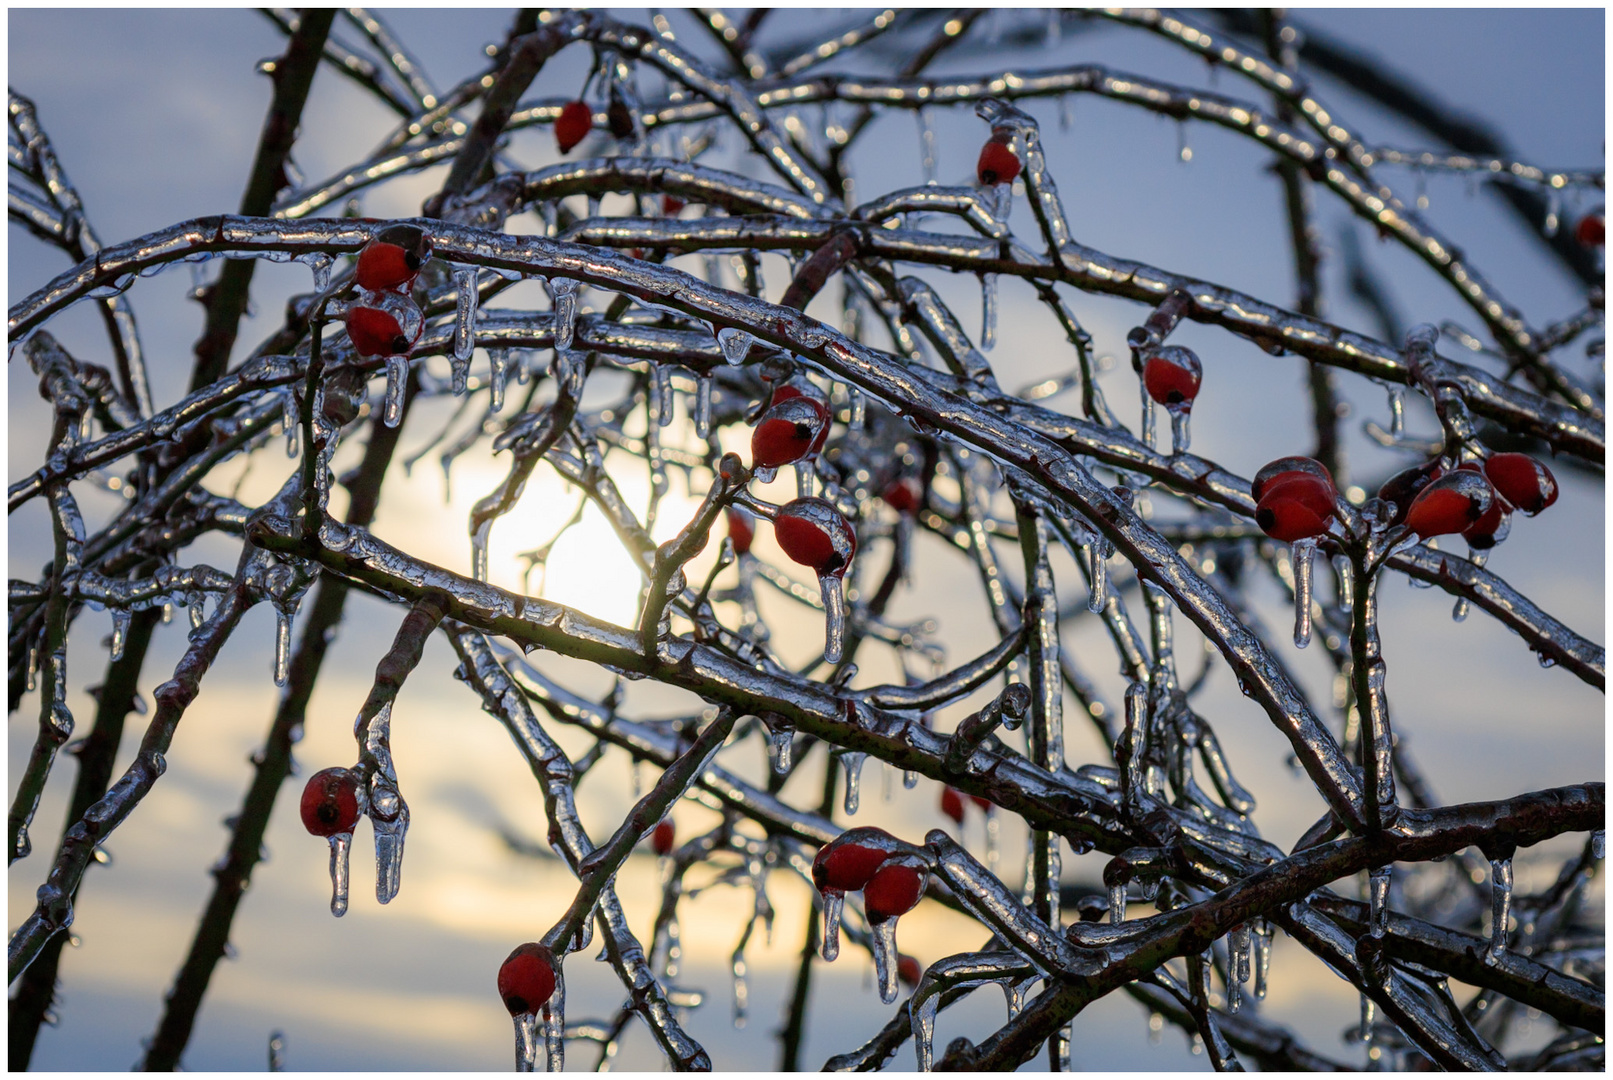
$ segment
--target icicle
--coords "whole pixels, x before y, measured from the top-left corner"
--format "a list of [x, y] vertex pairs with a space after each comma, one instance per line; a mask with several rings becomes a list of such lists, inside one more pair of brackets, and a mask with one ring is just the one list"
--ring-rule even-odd
[[451, 367], [452, 371], [452, 391], [457, 396], [466, 391], [470, 361], [474, 352], [475, 340], [474, 327], [479, 299], [477, 287], [477, 271], [473, 268], [459, 268], [454, 270], [452, 276], [457, 292], [457, 303]]
[[351, 831], [329, 836], [330, 852], [330, 873], [332, 884], [332, 896], [330, 909], [333, 916], [342, 917], [348, 909], [349, 899], [349, 860], [352, 838]]
[[1024, 1008], [1025, 991], [1033, 980], [1027, 980], [1017, 983], [1010, 979], [1005, 981], [1001, 984], [1004, 992], [1007, 1015], [1007, 1019], [1012, 1022]]
[[[563, 973], [558, 963], [555, 968], [555, 989], [542, 1010], [546, 1023], [545, 1039], [548, 1071], [552, 1074], [563, 1073], [565, 1064], [564, 1031], [565, 989]], [[585, 920], [585, 926], [591, 927], [593, 919]]]
[[695, 431], [697, 438], [704, 440], [709, 438], [711, 427], [712, 391], [713, 377], [702, 375], [696, 375], [696, 393], [694, 417]]
[[670, 367], [665, 364], [655, 364], [654, 368], [658, 402], [656, 422], [659, 427], [667, 428], [673, 420], [673, 398]]
[[940, 1001], [940, 993], [933, 993], [924, 999], [910, 1014], [918, 1069], [922, 1072], [933, 1071], [933, 1041], [935, 1021]]
[[734, 1005], [732, 1022], [735, 1029], [742, 1029], [746, 1026], [748, 999], [747, 966], [742, 952], [737, 949], [731, 958], [731, 970]]
[[1242, 984], [1249, 979], [1249, 932], [1246, 925], [1241, 924], [1232, 930], [1228, 937], [1228, 952], [1226, 985], [1228, 1010], [1235, 1013], [1240, 1010], [1242, 999]]
[[812, 497], [815, 493], [815, 468], [814, 459], [810, 456], [794, 462], [794, 472], [796, 480], [797, 498]]
[[781, 776], [789, 773], [792, 763], [794, 733], [792, 728], [770, 726], [768, 730], [767, 750], [771, 767], [774, 773]]
[[1157, 1046], [1161, 1044], [1163, 1038], [1162, 1034], [1164, 1023], [1164, 1018], [1162, 1014], [1157, 1012], [1151, 1012], [1148, 1019], [1148, 1041], [1150, 1046]]
[[982, 327], [980, 343], [982, 351], [990, 351], [994, 348], [997, 324], [997, 274], [982, 274], [980, 278], [982, 293]]
[[1139, 386], [1141, 398], [1141, 436], [1144, 443], [1150, 450], [1155, 449], [1157, 441], [1154, 402], [1147, 388], [1146, 381], [1139, 376]]
[[287, 446], [287, 457], [292, 460], [299, 456], [299, 445], [300, 427], [294, 391], [289, 389], [281, 394], [282, 416], [282, 426], [286, 434]]
[[1059, 115], [1059, 127], [1061, 132], [1068, 132], [1073, 124], [1073, 115], [1072, 100], [1073, 94], [1063, 94], [1058, 97]]
[[1108, 579], [1105, 550], [1108, 544], [1101, 538], [1086, 546], [1091, 579], [1088, 610], [1093, 613], [1100, 613], [1106, 608]]
[[1295, 598], [1294, 644], [1298, 649], [1306, 648], [1310, 642], [1312, 625], [1311, 617], [1313, 566], [1317, 542], [1315, 536], [1292, 541], [1290, 552]]
[[1490, 941], [1484, 957], [1485, 964], [1492, 966], [1498, 965], [1507, 950], [1508, 927], [1512, 901], [1513, 879], [1513, 861], [1509, 856], [1499, 860], [1491, 860], [1492, 910], [1492, 923]]
[[509, 348], [500, 347], [489, 347], [488, 352], [490, 363], [490, 389], [489, 414], [496, 414], [502, 409], [511, 365]]
[[1397, 440], [1404, 436], [1404, 387], [1394, 383], [1388, 387], [1388, 401], [1390, 412], [1390, 437]]
[[186, 594], [186, 604], [192, 632], [199, 630], [205, 620], [205, 594], [199, 591], [191, 591]]
[[[1469, 613], [1469, 602], [1467, 598], [1463, 597], [1458, 599], [1453, 607], [1452, 614], [1453, 621], [1464, 622]], [[1491, 549], [1475, 550], [1470, 547], [1468, 557], [1470, 562], [1476, 567], [1482, 568], [1486, 563]]]
[[1430, 204], [1426, 191], [1426, 174], [1424, 170], [1418, 168], [1415, 172], [1416, 180], [1416, 194], [1415, 205], [1420, 210], [1427, 210]]
[[488, 552], [490, 529], [494, 519], [489, 516], [478, 523], [471, 537], [472, 555], [472, 579], [483, 583], [488, 580], [489, 564]]
[[[112, 610], [113, 629], [110, 650], [110, 659], [114, 661], [120, 660], [124, 653], [128, 631], [132, 618], [131, 613], [126, 609], [117, 608]], [[30, 678], [28, 688], [31, 692], [34, 688], [32, 668], [30, 668]]]
[[577, 282], [566, 278], [552, 278], [549, 283], [553, 298], [553, 310], [555, 345], [557, 353], [570, 352], [573, 343], [577, 308]]
[[301, 262], [310, 267], [313, 275], [313, 288], [316, 293], [323, 293], [329, 286], [333, 259], [330, 255], [323, 252], [315, 252], [298, 257], [297, 261]]
[[824, 574], [819, 577], [820, 588], [825, 610], [825, 645], [823, 657], [828, 664], [837, 664], [843, 655], [847, 612], [841, 577], [831, 574]]
[[1392, 867], [1387, 865], [1370, 870], [1369, 878], [1369, 932], [1373, 937], [1382, 938], [1387, 933], [1388, 919], [1388, 903], [1392, 872]]
[[822, 959], [830, 963], [837, 958], [839, 949], [839, 928], [844, 902], [844, 892], [829, 890], [822, 893], [824, 924], [821, 952]]
[[985, 808], [985, 844], [986, 864], [988, 869], [996, 873], [1000, 860], [1000, 823], [995, 812], [995, 806]]
[[292, 621], [296, 609], [275, 604], [277, 619], [273, 673], [275, 686], [284, 686], [289, 673], [290, 645]]
[[1264, 924], [1257, 929], [1254, 945], [1254, 992], [1257, 999], [1263, 1000], [1267, 994], [1273, 936], [1275, 932], [1274, 928], [1268, 924]]
[[1360, 997], [1360, 1042], [1369, 1047], [1372, 1041], [1372, 1028], [1375, 1017], [1375, 1004], [1369, 996], [1363, 993]]
[[876, 975], [882, 1002], [888, 1004], [895, 1002], [898, 992], [898, 984], [896, 936], [897, 918], [889, 918], [872, 924], [870, 928], [873, 938]]
[[725, 327], [717, 331], [716, 337], [726, 362], [733, 366], [743, 365], [755, 340], [748, 332], [729, 327]]
[[388, 428], [396, 428], [400, 421], [410, 363], [405, 355], [391, 355], [386, 358], [387, 372], [387, 384], [384, 401], [383, 422]]
[[536, 1072], [539, 1041], [538, 1034], [538, 1015], [533, 1012], [526, 1012], [513, 1017], [516, 1043], [516, 1072]]
[[681, 926], [675, 915], [668, 923], [666, 935], [667, 945], [663, 974], [666, 979], [670, 980], [676, 978], [679, 972], [682, 953], [681, 946]]
[[1561, 205], [1560, 194], [1556, 188], [1548, 189], [1546, 214], [1543, 223], [1542, 233], [1547, 238], [1554, 238], [1559, 230]]
[[1131, 682], [1124, 694], [1125, 726], [1123, 737], [1128, 743], [1127, 756], [1123, 778], [1123, 790], [1131, 800], [1144, 790], [1146, 782], [1146, 769], [1144, 763], [1148, 721], [1147, 708], [1148, 688], [1143, 682]]
[[936, 137], [927, 111], [922, 108], [915, 110], [920, 140], [921, 160], [925, 185], [933, 185], [937, 182], [936, 167]]
[[1125, 885], [1118, 885], [1108, 887], [1110, 920], [1112, 924], [1119, 925], [1125, 920], [1127, 901], [1127, 890]]
[[1599, 830], [1592, 832], [1591, 843], [1592, 857], [1596, 859], [1600, 860], [1605, 858], [1605, 830]]
[[1187, 126], [1185, 121], [1178, 121], [1177, 127], [1178, 141], [1178, 156], [1180, 161], [1185, 164], [1193, 160], [1193, 152], [1188, 142]]
[[1186, 452], [1190, 445], [1190, 409], [1167, 405], [1166, 410], [1171, 419], [1172, 435], [1172, 454], [1180, 454]]
[[1333, 556], [1331, 561], [1337, 585], [1337, 603], [1340, 610], [1349, 611], [1353, 606], [1353, 567], [1348, 557], [1342, 553]]
[[860, 390], [853, 386], [847, 385], [847, 399], [849, 410], [848, 428], [861, 429], [865, 426], [866, 412], [866, 397]]
[[845, 788], [843, 800], [843, 810], [849, 816], [854, 816], [859, 808], [860, 798], [860, 777], [867, 754], [862, 752], [847, 751], [841, 755], [840, 761], [845, 773]]

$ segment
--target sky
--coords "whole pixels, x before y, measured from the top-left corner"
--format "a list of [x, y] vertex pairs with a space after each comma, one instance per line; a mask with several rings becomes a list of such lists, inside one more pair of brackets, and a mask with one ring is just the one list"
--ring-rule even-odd
[[[185, 1063], [192, 1069], [259, 1069], [270, 1030], [286, 1031], [290, 1069], [507, 1069], [511, 1038], [492, 975], [513, 944], [540, 934], [570, 898], [573, 879], [555, 864], [512, 855], [494, 830], [543, 836], [542, 800], [505, 736], [451, 677], [452, 653], [437, 639], [400, 702], [394, 749], [413, 814], [402, 894], [384, 909], [371, 901], [368, 859], [355, 859], [353, 909], [339, 922], [329, 918], [324, 846], [303, 834], [285, 791], [232, 940], [238, 957], [220, 964]], [[283, 48], [278, 30], [251, 10], [11, 10], [9, 85], [32, 101], [103, 242], [116, 243], [197, 215], [236, 210], [270, 85], [252, 66]], [[182, 726], [167, 775], [109, 844], [113, 864], [91, 870], [63, 965], [61, 1025], [42, 1034], [34, 1063], [48, 1069], [124, 1069], [139, 1056], [212, 882], [205, 870], [219, 852], [277, 698], [269, 676], [274, 619], [262, 610], [249, 614]], [[1032, 102], [1077, 239], [1095, 248], [1288, 303], [1294, 288], [1279, 193], [1267, 156], [1228, 133], [1084, 97], [1070, 103]], [[1603, 777], [1602, 696], [1562, 671], [1540, 669], [1518, 639], [1480, 613], [1453, 624], [1447, 594], [1386, 581], [1380, 599], [1397, 730], [1448, 803]], [[1599, 10], [1375, 10], [1300, 10], [1295, 22], [1391, 65], [1456, 112], [1485, 118], [1521, 159], [1552, 168], [1601, 169], [1605, 145], [1604, 13]], [[708, 994], [687, 1024], [723, 1068], [769, 1068], [809, 906], [806, 888], [778, 873], [769, 892], [778, 913], [772, 943], [751, 945], [751, 1022], [732, 1027], [726, 957], [751, 901], [748, 890], [718, 886], [683, 905], [684, 983]], [[1191, 325], [1172, 338], [1198, 350], [1210, 375], [1194, 412], [1194, 450], [1244, 475], [1306, 443], [1302, 363]], [[1518, 521], [1490, 567], [1580, 634], [1605, 643], [1604, 518], [1601, 482], [1561, 467], [1562, 499], [1542, 518]], [[1455, 176], [1426, 177], [1427, 215], [1536, 326], [1570, 315], [1584, 299], [1497, 199]], [[935, 70], [952, 75], [1092, 62], [1259, 102], [1258, 90], [1154, 37], [1109, 23], [1069, 21], [1049, 46], [946, 58]], [[461, 573], [469, 568], [464, 516], [504, 469], [483, 447], [457, 464], [449, 491], [431, 459], [391, 478], [375, 532]], [[1286, 847], [1322, 810], [1309, 784], [1282, 765], [1288, 746], [1221, 670], [1198, 701], [1261, 807], [1255, 820]], [[1338, 250], [1351, 230], [1409, 322], [1478, 322], [1438, 277], [1319, 196], [1327, 318], [1372, 333], [1371, 319], [1345, 291]], [[296, 754], [306, 774], [351, 757], [350, 725], [397, 614], [354, 597]], [[326, 68], [316, 79], [295, 156], [309, 180], [333, 175], [384, 137], [390, 115]], [[1355, 995], [1300, 950], [1280, 942], [1265, 1014], [1292, 1025], [1320, 1051], [1353, 1062], [1360, 1050], [1340, 1041]], [[898, 595], [893, 621], [935, 618], [954, 662], [990, 645], [973, 571], [945, 551], [919, 545], [915, 590]], [[1075, 1064], [1082, 1069], [1207, 1069], [1175, 1031], [1154, 1042], [1138, 1005], [1114, 996], [1076, 1020]], [[160, 406], [182, 395], [200, 319], [183, 268], [138, 282], [131, 291]], [[504, 38], [507, 11], [383, 11], [440, 88], [481, 69], [483, 45]], [[850, 953], [818, 973], [803, 1065], [813, 1069], [886, 1021], [864, 959]], [[598, 519], [587, 518], [554, 552], [544, 594], [618, 620], [636, 588]], [[1009, 389], [1068, 371], [1074, 360], [1028, 288], [1005, 282], [993, 364]], [[860, 198], [923, 182], [913, 116], [882, 117], [852, 160]], [[518, 584], [517, 553], [549, 537], [575, 505], [546, 470], [492, 541], [493, 580]], [[1144, 310], [1102, 297], [1076, 297], [1076, 311], [1104, 354], [1122, 357], [1102, 385], [1129, 424], [1138, 406], [1122, 343]], [[939, 825], [935, 785], [891, 786], [874, 764], [860, 817], [914, 838]], [[1364, 421], [1387, 422], [1384, 390], [1344, 375], [1351, 474], [1365, 484], [1409, 462], [1365, 438]], [[50, 420], [25, 363], [8, 370], [9, 480], [35, 468]], [[11, 866], [7, 900], [13, 927], [31, 907], [73, 775], [60, 767], [37, 817], [35, 855]], [[1421, 149], [1427, 136], [1322, 75], [1317, 92], [1371, 144]], [[978, 929], [931, 904], [902, 920], [902, 946], [925, 961], [978, 945]], [[578, 796], [591, 835], [608, 835], [633, 800], [626, 761], [613, 752]], [[71, 705], [86, 726], [110, 616], [84, 612], [70, 641]], [[971, 177], [981, 122], [962, 110], [932, 110], [942, 184]], [[272, 330], [288, 296], [310, 288], [306, 267], [260, 263], [246, 343]], [[15, 225], [8, 232], [8, 301], [14, 304], [68, 265]], [[621, 999], [609, 969], [578, 955], [567, 965], [571, 1017], [611, 1015]], [[10, 576], [32, 580], [48, 556], [49, 534], [37, 502], [11, 516]], [[367, 215], [411, 216], [442, 180], [441, 168], [366, 193]], [[986, 1034], [1001, 1022], [1002, 1001], [987, 989], [942, 1016], [936, 1041]], [[1112, 702], [1124, 691], [1100, 627], [1077, 619], [1066, 635]], [[291, 468], [276, 450], [244, 477], [240, 462], [223, 467], [211, 487], [256, 502]], [[647, 855], [631, 861], [619, 884], [636, 933], [647, 935], [657, 868]], [[106, 361], [100, 323], [81, 305], [48, 325], [76, 356]], [[581, 84], [588, 57], [572, 48], [548, 65], [528, 97], [568, 97]], [[158, 638], [141, 685], [147, 696], [183, 651], [183, 613]], [[973, 334], [981, 314], [977, 282], [927, 274]], [[777, 606], [785, 656], [803, 660], [822, 640], [817, 624]], [[1316, 701], [1330, 699], [1329, 669], [1317, 649], [1283, 654]], [[13, 788], [32, 740], [36, 698], [14, 715], [7, 743]], [[636, 684], [629, 701], [653, 717], [690, 710], [692, 699]], [[547, 131], [516, 136], [509, 153], [530, 168], [556, 160]], [[771, 31], [789, 40], [848, 14], [783, 12]], [[656, 1069], [657, 1054], [641, 1026], [632, 1028], [618, 1067]], [[437, 401], [403, 437], [406, 454], [448, 420], [452, 405]], [[766, 764], [755, 741], [725, 750], [723, 764], [759, 780]], [[543, 669], [581, 689], [601, 689], [599, 674], [544, 656]], [[1103, 758], [1089, 727], [1068, 725], [1071, 763]], [[668, 537], [701, 493], [673, 492], [656, 538]], [[902, 61], [886, 48], [831, 69], [879, 74]], [[710, 163], [759, 176], [764, 165], [729, 142]], [[234, 546], [210, 538], [186, 557], [231, 568]], [[1257, 608], [1280, 643], [1286, 613], [1273, 587]], [[1066, 880], [1096, 882], [1103, 857], [1067, 858]], [[687, 836], [715, 820], [703, 807], [680, 805], [676, 821]], [[1599, 190], [1564, 200], [1568, 221], [1602, 202]], [[1410, 172], [1384, 167], [1382, 176], [1406, 194], [1420, 189]], [[1412, 403], [1407, 428], [1433, 431], [1432, 413]], [[1022, 236], [1035, 231], [1022, 197], [1009, 220]], [[112, 497], [86, 492], [86, 513], [106, 518]], [[808, 769], [785, 792], [802, 800], [818, 781]], [[1007, 830], [1004, 857], [1016, 868], [1024, 837]], [[773, 294], [783, 289], [784, 262], [763, 262]], [[624, 478], [627, 499], [642, 507], [644, 478]], [[1520, 856], [1520, 888], [1542, 871]], [[556, 735], [573, 754], [588, 744], [565, 730]], [[708, 48], [675, 13], [680, 39]], [[876, 661], [863, 676], [870, 684], [891, 677]]]

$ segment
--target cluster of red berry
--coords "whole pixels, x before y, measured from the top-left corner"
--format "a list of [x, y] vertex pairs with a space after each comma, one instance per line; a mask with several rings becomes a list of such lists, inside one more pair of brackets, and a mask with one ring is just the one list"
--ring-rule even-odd
[[432, 252], [431, 238], [424, 230], [414, 225], [396, 224], [380, 230], [360, 252], [355, 273], [355, 282], [361, 291], [360, 297], [347, 307], [346, 324], [349, 337], [356, 351], [365, 356], [394, 356], [407, 354], [423, 331], [423, 317], [407, 291]]
[[928, 885], [929, 863], [924, 853], [876, 827], [860, 827], [846, 831], [820, 849], [812, 865], [812, 879], [822, 898], [825, 921], [822, 949], [822, 957], [829, 962], [838, 956], [840, 914], [847, 891], [862, 891], [865, 912], [875, 939], [875, 955], [882, 1000], [889, 1004], [895, 997], [901, 957], [895, 947], [895, 920], [918, 905]]

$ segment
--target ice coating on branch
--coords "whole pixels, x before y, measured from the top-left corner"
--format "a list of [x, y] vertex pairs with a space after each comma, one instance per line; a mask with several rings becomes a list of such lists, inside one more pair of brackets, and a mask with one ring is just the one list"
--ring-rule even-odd
[[982, 293], [982, 318], [981, 347], [982, 351], [990, 351], [994, 349], [997, 327], [998, 299], [997, 274], [983, 274], [980, 278]]
[[350, 882], [349, 869], [352, 838], [351, 832], [336, 833], [329, 837], [330, 855], [330, 864], [329, 868], [332, 885], [332, 894], [330, 909], [333, 916], [340, 917], [347, 912], [349, 904], [349, 886]]
[[[555, 990], [543, 1009], [545, 1022], [545, 1045], [548, 1071], [552, 1074], [563, 1073], [565, 1064], [564, 1031], [565, 987], [562, 967], [558, 963], [555, 967]], [[591, 928], [593, 920], [585, 920], [585, 926]]]
[[853, 816], [857, 813], [860, 803], [860, 778], [867, 754], [863, 752], [847, 751], [840, 756], [840, 762], [845, 772], [845, 787], [843, 799], [843, 810], [849, 816]]
[[932, 993], [925, 997], [912, 1011], [910, 1015], [918, 1070], [922, 1072], [933, 1071], [933, 1042], [935, 1021], [940, 1002], [940, 993]]
[[553, 299], [554, 339], [557, 353], [569, 352], [573, 345], [577, 307], [577, 282], [572, 279], [556, 277], [549, 280], [549, 286]]
[[374, 762], [374, 769], [369, 776], [367, 812], [372, 821], [377, 863], [376, 894], [378, 902], [386, 904], [397, 895], [401, 881], [401, 867], [405, 837], [409, 823], [409, 809], [399, 790], [389, 748], [390, 725], [392, 702], [388, 700], [382, 704], [363, 732], [363, 756]]
[[1295, 599], [1294, 643], [1297, 648], [1304, 649], [1310, 643], [1312, 627], [1313, 569], [1317, 539], [1311, 537], [1293, 541], [1290, 550]]
[[1262, 1000], [1267, 996], [1272, 940], [1275, 930], [1270, 924], [1264, 923], [1257, 925], [1253, 943], [1254, 951], [1254, 993], [1256, 998]]
[[452, 277], [456, 291], [456, 318], [454, 330], [452, 361], [452, 385], [455, 396], [464, 393], [467, 385], [469, 366], [475, 347], [475, 324], [479, 299], [477, 284], [477, 270], [473, 267], [460, 267], [453, 271]]
[[1127, 890], [1125, 884], [1108, 886], [1108, 895], [1110, 919], [1112, 924], [1117, 925], [1124, 923], [1127, 903]]
[[1248, 981], [1250, 976], [1250, 934], [1247, 924], [1241, 924], [1232, 930], [1228, 936], [1228, 976], [1226, 982], [1228, 1005], [1229, 1011], [1236, 1012], [1240, 1009], [1242, 994], [1242, 985]]
[[674, 408], [670, 366], [658, 363], [654, 367], [654, 375], [657, 398], [655, 421], [658, 427], [665, 428], [672, 424]]
[[299, 446], [300, 426], [298, 420], [296, 397], [294, 391], [288, 387], [280, 396], [282, 411], [282, 425], [287, 439], [287, 458], [292, 459], [299, 457]]
[[538, 1028], [539, 1018], [536, 1012], [525, 1012], [512, 1018], [515, 1036], [516, 1072], [536, 1072], [540, 1042]]
[[1088, 610], [1093, 613], [1101, 613], [1107, 604], [1108, 577], [1106, 565], [1108, 542], [1104, 537], [1098, 537], [1090, 544], [1084, 546], [1089, 563], [1091, 581], [1088, 606]]
[[1483, 960], [1488, 965], [1494, 966], [1499, 964], [1507, 950], [1508, 926], [1510, 920], [1513, 886], [1513, 859], [1509, 856], [1498, 860], [1491, 860], [1491, 896], [1492, 924], [1489, 944]]
[[730, 327], [724, 327], [717, 331], [716, 338], [725, 360], [729, 365], [738, 366], [745, 363], [755, 339], [748, 332]]
[[489, 414], [495, 414], [502, 409], [511, 365], [510, 350], [504, 347], [491, 346], [487, 349], [490, 362], [490, 385]]

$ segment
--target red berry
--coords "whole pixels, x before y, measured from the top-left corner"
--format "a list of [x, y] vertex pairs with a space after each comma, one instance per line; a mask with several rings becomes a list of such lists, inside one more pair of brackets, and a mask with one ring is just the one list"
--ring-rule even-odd
[[813, 453], [829, 424], [828, 411], [812, 398], [802, 395], [775, 403], [763, 415], [752, 432], [752, 467], [776, 467], [800, 460]]
[[917, 986], [923, 976], [923, 967], [916, 958], [904, 953], [898, 953], [897, 964], [897, 975], [900, 982], [904, 985], [912, 988]]
[[916, 476], [904, 476], [892, 482], [884, 491], [882, 497], [886, 503], [899, 513], [906, 514], [916, 514], [922, 503], [924, 493], [922, 485]]
[[1490, 456], [1484, 463], [1484, 472], [1500, 495], [1510, 504], [1530, 516], [1534, 516], [1555, 502], [1558, 494], [1558, 486], [1553, 475], [1545, 465], [1528, 455], [1517, 453], [1498, 453]]
[[830, 503], [820, 498], [808, 497], [794, 500], [779, 510], [774, 522], [775, 537], [780, 547], [790, 559], [813, 570], [821, 576], [829, 575], [842, 576], [856, 551], [855, 535], [845, 517]]
[[1421, 538], [1463, 532], [1474, 525], [1486, 514], [1495, 498], [1494, 490], [1486, 477], [1477, 471], [1457, 470], [1445, 474], [1428, 485], [1413, 501], [1407, 513], [1404, 524]]
[[927, 870], [912, 857], [898, 857], [883, 864], [878, 868], [863, 889], [865, 910], [870, 922], [877, 924], [904, 914], [917, 906], [924, 893], [928, 876]]
[[570, 102], [563, 107], [554, 127], [557, 143], [561, 154], [567, 154], [587, 136], [592, 126], [592, 112], [587, 104], [579, 100]]
[[381, 356], [406, 354], [412, 346], [412, 342], [404, 333], [397, 319], [390, 313], [379, 308], [362, 306], [351, 306], [347, 311], [346, 324], [349, 337], [355, 349], [363, 356]]
[[1602, 212], [1597, 212], [1586, 215], [1578, 223], [1575, 230], [1576, 240], [1585, 247], [1600, 247], [1605, 245], [1605, 221]]
[[754, 537], [754, 524], [750, 513], [735, 507], [730, 507], [727, 511], [727, 522], [729, 535], [736, 555], [749, 554]]
[[943, 789], [940, 801], [940, 808], [943, 813], [961, 827], [964, 820], [965, 806], [961, 795], [955, 788], [948, 786]]
[[1314, 459], [1302, 456], [1292, 456], [1274, 460], [1263, 467], [1255, 474], [1251, 486], [1252, 496], [1257, 503], [1264, 497], [1267, 485], [1291, 473], [1308, 474], [1322, 481], [1330, 493], [1336, 490], [1333, 479], [1326, 467]]
[[305, 786], [300, 805], [301, 818], [309, 834], [327, 837], [351, 832], [359, 820], [358, 787], [357, 777], [348, 769], [336, 767], [325, 769], [313, 775]]
[[1403, 522], [1413, 500], [1427, 485], [1444, 473], [1444, 463], [1439, 457], [1428, 462], [1402, 471], [1389, 478], [1378, 490], [1378, 497], [1395, 505], [1395, 513], [1391, 523], [1398, 524]]
[[860, 827], [847, 831], [820, 849], [813, 862], [812, 873], [814, 884], [820, 892], [859, 890], [864, 887], [882, 863], [895, 854], [901, 842], [884, 830], [872, 827]]
[[684, 200], [676, 196], [668, 194], [663, 196], [663, 215], [669, 217], [675, 217], [683, 208], [686, 205]]
[[1163, 346], [1149, 352], [1143, 360], [1143, 383], [1150, 397], [1158, 403], [1188, 412], [1199, 391], [1202, 377], [1202, 366], [1193, 351], [1179, 346]]
[[1324, 535], [1333, 517], [1333, 491], [1313, 474], [1294, 472], [1275, 482], [1264, 485], [1265, 495], [1257, 505], [1255, 517], [1258, 525], [1269, 537], [1286, 542]]
[[970, 795], [969, 798], [976, 806], [984, 812], [990, 809], [994, 804], [988, 799], [982, 796], [976, 795]]
[[1462, 533], [1469, 546], [1477, 551], [1490, 549], [1505, 540], [1510, 530], [1510, 514], [1505, 500], [1498, 496], [1493, 499], [1489, 510], [1476, 522]]
[[530, 942], [517, 946], [502, 964], [497, 977], [498, 992], [511, 1016], [536, 1012], [548, 1002], [556, 987], [557, 982], [554, 958], [550, 950], [542, 944]]
[[396, 289], [413, 280], [432, 251], [431, 239], [422, 229], [411, 225], [395, 225], [381, 231], [360, 251], [355, 274], [356, 283], [362, 288], [371, 291]]
[[1021, 162], [1009, 146], [1012, 136], [1006, 133], [994, 131], [982, 149], [977, 164], [977, 176], [980, 183], [987, 186], [1010, 183], [1019, 176], [1022, 167]]
[[675, 827], [671, 820], [664, 820], [657, 824], [652, 834], [652, 847], [656, 854], [664, 856], [672, 852], [675, 842]]

